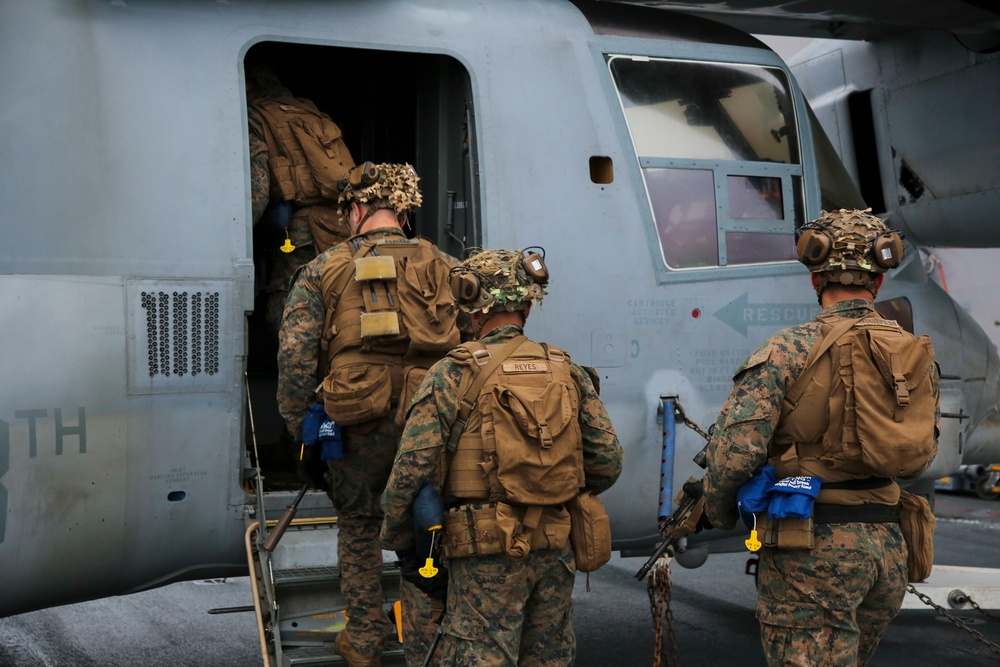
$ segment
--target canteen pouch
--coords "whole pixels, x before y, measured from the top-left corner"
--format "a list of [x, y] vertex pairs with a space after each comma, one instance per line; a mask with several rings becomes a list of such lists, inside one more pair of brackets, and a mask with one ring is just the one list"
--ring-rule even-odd
[[603, 504], [596, 495], [586, 491], [566, 503], [566, 507], [569, 512], [571, 523], [570, 535], [575, 556], [577, 570], [583, 572], [593, 572], [609, 561], [611, 557], [611, 533], [609, 517]]
[[931, 573], [934, 553], [933, 536], [936, 524], [936, 519], [931, 510], [928, 502], [925, 498], [900, 490], [900, 527], [907, 549], [908, 582], [924, 581]]
[[532, 530], [525, 525], [519, 518], [517, 510], [506, 503], [496, 503], [496, 526], [503, 552], [512, 559], [519, 560], [525, 557], [531, 551], [531, 536]]
[[389, 368], [383, 365], [367, 364], [354, 364], [334, 369], [324, 380], [322, 387], [325, 411], [332, 420], [343, 426], [358, 424], [382, 418], [389, 414], [392, 390], [392, 384]]

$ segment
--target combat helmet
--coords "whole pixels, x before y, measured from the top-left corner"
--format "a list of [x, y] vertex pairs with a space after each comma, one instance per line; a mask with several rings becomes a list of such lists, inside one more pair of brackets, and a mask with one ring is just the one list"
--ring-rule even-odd
[[532, 304], [541, 302], [546, 294], [544, 288], [547, 284], [549, 275], [544, 260], [544, 248], [530, 247], [523, 250], [483, 250], [472, 255], [451, 271], [451, 288], [460, 308], [466, 312], [488, 312], [492, 309], [510, 311], [524, 311]]
[[337, 187], [339, 191], [338, 206], [344, 211], [352, 201], [368, 205], [368, 214], [366, 218], [379, 209], [389, 209], [401, 215], [419, 207], [423, 201], [418, 185], [419, 176], [410, 164], [372, 163], [367, 161], [352, 168], [339, 182]]
[[832, 212], [822, 212], [819, 217], [803, 225], [797, 232], [796, 250], [798, 258], [811, 272], [820, 274], [820, 283], [816, 292], [821, 292], [830, 283], [864, 286], [875, 295], [873, 282], [874, 274], [883, 273], [899, 265], [904, 253], [903, 236], [900, 231], [888, 228], [884, 221], [871, 214], [871, 210], [840, 209]]

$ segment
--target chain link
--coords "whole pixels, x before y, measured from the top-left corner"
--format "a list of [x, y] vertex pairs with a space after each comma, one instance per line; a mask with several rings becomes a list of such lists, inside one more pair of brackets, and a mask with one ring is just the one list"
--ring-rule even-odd
[[997, 619], [998, 617], [981, 608], [976, 601], [971, 598], [972, 597], [967, 597], [967, 602], [977, 611], [983, 616], [987, 618], [993, 619]]
[[932, 607], [941, 615], [948, 619], [952, 624], [968, 633], [975, 639], [985, 644], [992, 653], [1000, 655], [1000, 645], [997, 644], [985, 638], [982, 634], [968, 625], [965, 621], [951, 613], [943, 607], [937, 604], [928, 596], [920, 592], [910, 583], [907, 587], [907, 591], [915, 595], [925, 604]]
[[709, 441], [711, 436], [707, 432], [703, 430], [693, 421], [688, 418], [679, 402], [675, 400], [674, 403], [675, 413], [675, 417], [680, 419], [685, 425], [693, 430], [703, 437], [707, 441]]
[[[656, 562], [647, 585], [655, 633], [655, 648], [653, 667], [660, 667], [662, 658], [665, 658], [664, 667], [679, 667], [677, 644], [674, 628], [673, 615], [671, 608], [671, 593], [670, 556], [665, 556]], [[667, 627], [667, 645], [663, 640], [663, 623], [665, 619]]]

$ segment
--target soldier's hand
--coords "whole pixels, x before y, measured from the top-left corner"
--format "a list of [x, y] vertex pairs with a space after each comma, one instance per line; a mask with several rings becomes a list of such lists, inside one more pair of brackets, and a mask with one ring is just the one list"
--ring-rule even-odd
[[297, 474], [302, 482], [322, 491], [329, 491], [329, 485], [325, 476], [327, 471], [327, 464], [320, 459], [321, 447], [314, 445], [302, 447], [297, 462]]
[[690, 499], [696, 501], [692, 510], [685, 520], [671, 530], [669, 534], [676, 539], [693, 533], [697, 534], [703, 530], [714, 528], [704, 511], [705, 502], [704, 495], [704, 489], [702, 480], [690, 480], [681, 487], [686, 501]]
[[703, 481], [701, 480], [687, 481], [683, 484], [682, 489], [685, 494], [691, 498], [698, 500], [702, 498], [704, 494]]

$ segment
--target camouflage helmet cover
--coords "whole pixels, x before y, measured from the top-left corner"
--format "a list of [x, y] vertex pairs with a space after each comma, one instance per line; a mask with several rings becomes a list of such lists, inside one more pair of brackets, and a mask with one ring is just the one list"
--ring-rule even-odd
[[811, 272], [824, 274], [823, 285], [830, 282], [848, 285], [859, 285], [872, 289], [872, 274], [884, 272], [898, 265], [903, 255], [902, 235], [896, 230], [892, 230], [879, 218], [870, 214], [871, 209], [861, 210], [841, 209], [836, 211], [824, 212], [817, 218], [805, 224], [798, 230], [796, 247], [799, 259]]
[[466, 259], [454, 271], [466, 271], [475, 275], [479, 282], [479, 290], [474, 300], [468, 302], [459, 300], [459, 307], [466, 312], [481, 311], [486, 314], [492, 309], [510, 311], [523, 311], [531, 304], [541, 302], [547, 292], [543, 289], [547, 281], [547, 269], [544, 281], [537, 279], [529, 273], [523, 260], [525, 253], [520, 250], [497, 249], [480, 251]]
[[366, 162], [351, 169], [338, 185], [340, 192], [338, 204], [343, 210], [351, 201], [380, 208], [391, 209], [399, 215], [419, 207], [423, 201], [418, 185], [419, 178], [413, 167], [408, 163], [398, 164], [386, 163], [374, 164]]

